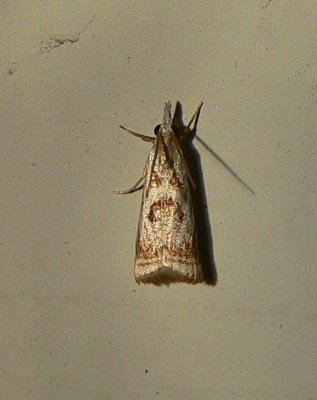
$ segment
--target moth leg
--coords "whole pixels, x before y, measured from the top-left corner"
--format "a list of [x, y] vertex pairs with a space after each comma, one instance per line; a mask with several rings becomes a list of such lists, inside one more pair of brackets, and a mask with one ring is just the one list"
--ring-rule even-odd
[[119, 194], [127, 194], [132, 193], [139, 190], [143, 188], [144, 184], [143, 182], [141, 185], [139, 185], [142, 181], [144, 178], [144, 176], [142, 176], [132, 187], [126, 190], [120, 191], [115, 191], [112, 193]]
[[200, 111], [203, 105], [203, 102], [200, 102], [188, 124], [187, 127], [188, 128], [190, 129], [191, 124], [194, 122], [194, 127], [193, 129], [195, 130], [197, 126], [198, 119], [199, 117]]
[[172, 138], [175, 144], [177, 150], [181, 158], [182, 162], [184, 166], [189, 180], [191, 184], [194, 189], [196, 188], [196, 185], [191, 175], [186, 161], [184, 155], [180, 146], [177, 138], [173, 130], [171, 130]]
[[152, 144], [155, 140], [155, 138], [153, 137], [147, 136], [133, 131], [121, 125], [119, 125], [120, 128], [126, 131], [134, 136], [138, 137], [147, 142], [152, 142]]

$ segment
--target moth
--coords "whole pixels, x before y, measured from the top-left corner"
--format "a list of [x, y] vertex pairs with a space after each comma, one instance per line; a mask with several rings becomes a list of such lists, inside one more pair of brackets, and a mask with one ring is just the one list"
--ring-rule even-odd
[[120, 194], [132, 193], [143, 188], [142, 200], [136, 240], [134, 275], [136, 282], [161, 284], [165, 282], [176, 281], [197, 283], [203, 280], [203, 275], [197, 248], [197, 238], [190, 185], [195, 189], [195, 185], [183, 153], [182, 144], [185, 137], [192, 132], [191, 127], [192, 123], [196, 129], [199, 114], [203, 103], [199, 104], [188, 124], [182, 129], [176, 129], [173, 125], [171, 110], [171, 101], [164, 103], [163, 122], [154, 129], [155, 137], [147, 136], [130, 130], [120, 125], [120, 127], [129, 133], [145, 141], [153, 143], [149, 152], [142, 176], [131, 189], [114, 192]]

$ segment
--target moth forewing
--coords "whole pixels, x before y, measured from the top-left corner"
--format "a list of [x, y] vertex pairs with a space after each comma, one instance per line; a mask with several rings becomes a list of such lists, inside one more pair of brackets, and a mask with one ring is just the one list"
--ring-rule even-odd
[[135, 278], [137, 282], [152, 283], [159, 283], [170, 280], [197, 283], [203, 279], [202, 269], [199, 262], [194, 215], [189, 183], [192, 179], [181, 149], [171, 123], [171, 105], [168, 101], [165, 105], [163, 117], [163, 123], [158, 130], [156, 139], [150, 151], [144, 171], [144, 185], [136, 245], [135, 272]]

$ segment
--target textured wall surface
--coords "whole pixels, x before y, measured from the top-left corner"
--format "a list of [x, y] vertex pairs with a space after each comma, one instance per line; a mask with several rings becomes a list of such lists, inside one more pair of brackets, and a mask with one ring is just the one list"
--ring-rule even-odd
[[[115, 1], [1, 0], [0, 5], [0, 125], [1, 233], [0, 304], [1, 308], [0, 397], [7, 400], [201, 399], [226, 400], [316, 399], [317, 388], [317, 278], [316, 274], [317, 178], [316, 152], [317, 148], [317, 14], [316, 1], [259, 0], [233, 1]], [[141, 193], [120, 197], [111, 191], [129, 187], [140, 177], [150, 145], [120, 131], [119, 123], [148, 135], [162, 119], [163, 105], [167, 99], [182, 102], [186, 121], [200, 101], [204, 101], [197, 134], [257, 193], [253, 196], [197, 140], [193, 143], [200, 156], [218, 281], [216, 285], [137, 286], [133, 278], [134, 247]]]

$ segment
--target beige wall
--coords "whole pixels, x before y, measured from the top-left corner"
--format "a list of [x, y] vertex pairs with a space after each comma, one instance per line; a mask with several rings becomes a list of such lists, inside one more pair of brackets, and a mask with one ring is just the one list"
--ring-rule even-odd
[[[317, 393], [316, 196], [317, 10], [316, 1], [255, 0], [237, 1], [42, 1], [2, 1], [0, 5], [0, 129], [1, 151], [0, 166], [1, 188], [1, 313], [0, 398], [8, 400], [200, 399], [227, 400], [314, 399]], [[133, 279], [134, 246], [141, 194], [117, 197], [111, 191], [130, 187], [141, 174], [149, 145], [125, 134], [117, 127], [120, 123], [148, 135], [160, 121], [166, 99], [182, 101], [186, 120], [201, 100], [205, 102], [201, 115], [198, 133], [257, 193], [254, 197], [243, 187], [196, 141], [195, 145], [200, 154], [213, 238], [218, 281], [217, 286], [200, 285], [138, 286]]]

